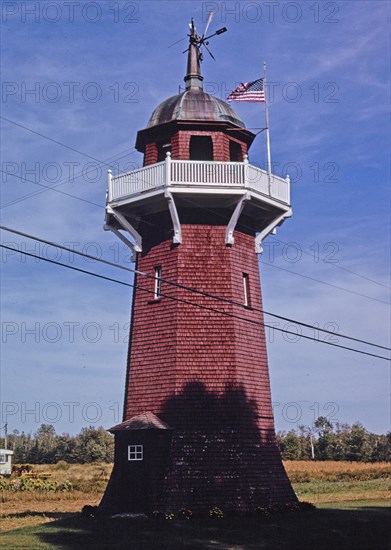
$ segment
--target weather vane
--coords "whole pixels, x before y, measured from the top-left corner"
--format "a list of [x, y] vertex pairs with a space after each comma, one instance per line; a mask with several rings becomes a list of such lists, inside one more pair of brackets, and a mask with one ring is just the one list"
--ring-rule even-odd
[[209, 43], [209, 39], [217, 35], [219, 35], [227, 31], [227, 27], [222, 27], [212, 34], [208, 36], [206, 36], [209, 26], [213, 18], [215, 12], [211, 11], [209, 14], [205, 29], [202, 36], [198, 35], [194, 22], [193, 17], [189, 26], [190, 30], [189, 39], [189, 46], [183, 53], [187, 53], [192, 45], [197, 47], [198, 53], [198, 60], [201, 62], [203, 59], [203, 55], [200, 47], [205, 47], [210, 56], [216, 61], [212, 53], [208, 47]]

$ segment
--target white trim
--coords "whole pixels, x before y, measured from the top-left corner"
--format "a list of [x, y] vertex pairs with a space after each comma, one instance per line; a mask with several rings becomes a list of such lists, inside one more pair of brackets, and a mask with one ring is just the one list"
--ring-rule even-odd
[[182, 243], [181, 225], [173, 196], [170, 191], [166, 190], [165, 195], [166, 200], [167, 198], [170, 215], [173, 225], [174, 234], [173, 239], [173, 243], [178, 244]]
[[114, 217], [127, 232], [134, 238], [136, 242], [133, 246], [133, 250], [136, 252], [142, 252], [142, 237], [138, 232], [121, 213], [118, 212], [108, 205], [106, 208], [107, 213], [113, 215]]
[[161, 283], [162, 267], [160, 266], [155, 266], [154, 269], [154, 278], [155, 276], [154, 285], [154, 299], [156, 300], [160, 298], [161, 296]]
[[144, 457], [144, 454], [143, 445], [128, 445], [128, 461], [142, 461]]
[[228, 245], [234, 245], [234, 236], [233, 236], [235, 228], [245, 205], [245, 202], [251, 199], [251, 195], [249, 193], [245, 193], [239, 200], [229, 221], [226, 230], [226, 234], [225, 243]]
[[292, 217], [292, 209], [290, 208], [276, 219], [275, 219], [265, 228], [258, 234], [255, 240], [255, 249], [256, 253], [261, 254], [263, 251], [261, 244], [266, 237], [275, 230], [275, 228], [281, 224], [287, 218]]
[[249, 278], [249, 274], [243, 272], [242, 275], [243, 282], [243, 286], [244, 306], [246, 306], [246, 307], [250, 306], [250, 297]]
[[122, 234], [121, 234], [119, 230], [109, 225], [105, 224], [103, 227], [104, 230], [113, 232], [120, 240], [124, 242], [126, 246], [130, 248], [132, 252], [131, 261], [134, 262], [136, 261], [136, 253], [134, 244], [130, 241]]

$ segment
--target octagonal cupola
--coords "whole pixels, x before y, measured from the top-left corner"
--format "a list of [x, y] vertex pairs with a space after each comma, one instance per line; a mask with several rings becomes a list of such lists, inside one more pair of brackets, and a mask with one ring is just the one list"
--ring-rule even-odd
[[184, 78], [185, 84], [185, 91], [163, 101], [153, 112], [145, 129], [138, 132], [136, 144], [136, 148], [144, 154], [144, 165], [149, 165], [164, 160], [166, 153], [170, 152], [173, 160], [237, 161], [243, 161], [255, 136], [252, 132], [246, 130], [244, 122], [228, 103], [204, 91], [203, 88], [200, 64], [202, 58], [199, 45], [199, 38], [192, 23], [189, 37], [190, 41], [188, 50], [187, 71]]

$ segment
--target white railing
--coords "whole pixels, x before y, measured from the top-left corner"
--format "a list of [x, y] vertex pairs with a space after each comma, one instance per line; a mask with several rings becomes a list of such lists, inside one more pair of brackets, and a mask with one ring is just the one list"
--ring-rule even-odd
[[150, 190], [165, 184], [165, 167], [166, 163], [164, 161], [157, 164], [152, 165], [127, 173], [116, 176], [109, 176], [109, 183], [108, 194], [109, 202]]
[[196, 161], [174, 160], [171, 163], [171, 184], [176, 185], [230, 185], [240, 186], [244, 184], [245, 179], [244, 174], [244, 163], [204, 161]]
[[224, 192], [224, 188], [244, 188], [281, 201], [289, 205], [290, 200], [290, 187], [289, 178], [285, 179], [273, 175], [269, 178], [268, 173], [253, 165], [249, 164], [247, 159], [243, 162], [225, 162], [203, 161], [173, 160], [168, 155], [166, 160], [134, 171], [116, 176], [109, 176], [108, 202], [124, 199], [162, 187], [169, 187], [173, 190], [177, 188], [202, 186], [212, 188]]

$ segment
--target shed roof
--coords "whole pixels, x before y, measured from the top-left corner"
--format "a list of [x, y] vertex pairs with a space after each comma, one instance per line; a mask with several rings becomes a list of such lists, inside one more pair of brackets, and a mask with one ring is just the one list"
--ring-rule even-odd
[[109, 432], [125, 431], [136, 430], [152, 430], [150, 429], [168, 430], [172, 429], [155, 415], [152, 412], [148, 411], [138, 415], [137, 415], [121, 423], [109, 428]]

